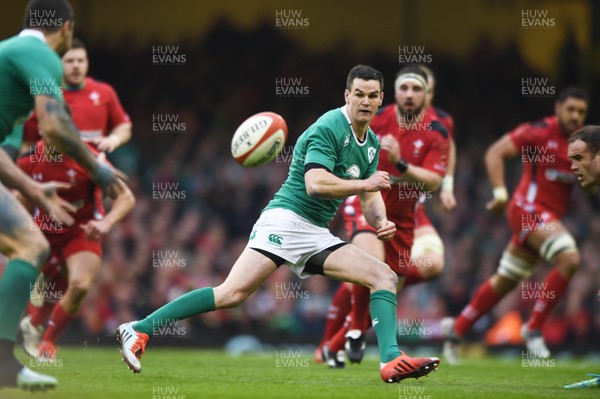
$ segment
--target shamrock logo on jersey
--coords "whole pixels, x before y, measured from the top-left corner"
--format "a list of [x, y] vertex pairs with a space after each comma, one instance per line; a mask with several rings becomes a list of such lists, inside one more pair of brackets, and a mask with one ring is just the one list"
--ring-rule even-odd
[[376, 149], [373, 147], [369, 147], [367, 152], [368, 156], [369, 163], [373, 163], [372, 162], [375, 157], [376, 153]]

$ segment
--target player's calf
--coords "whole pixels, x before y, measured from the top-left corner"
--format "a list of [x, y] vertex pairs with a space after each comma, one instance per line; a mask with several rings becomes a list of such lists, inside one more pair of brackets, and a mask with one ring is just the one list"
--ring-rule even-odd
[[556, 256], [553, 263], [562, 276], [566, 278], [571, 278], [575, 273], [579, 267], [581, 261], [581, 257], [578, 251], [571, 251], [567, 252], [564, 252]]

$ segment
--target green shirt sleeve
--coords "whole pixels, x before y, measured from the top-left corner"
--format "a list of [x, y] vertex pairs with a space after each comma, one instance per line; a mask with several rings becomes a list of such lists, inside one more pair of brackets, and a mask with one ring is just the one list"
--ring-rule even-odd
[[22, 122], [14, 125], [12, 131], [4, 140], [0, 145], [14, 160], [20, 152], [21, 147], [23, 140], [23, 135], [24, 123]]
[[337, 142], [331, 129], [321, 125], [315, 125], [312, 129], [307, 138], [306, 156], [304, 161], [304, 165], [311, 163], [316, 163], [325, 167], [331, 172], [334, 170], [337, 159]]

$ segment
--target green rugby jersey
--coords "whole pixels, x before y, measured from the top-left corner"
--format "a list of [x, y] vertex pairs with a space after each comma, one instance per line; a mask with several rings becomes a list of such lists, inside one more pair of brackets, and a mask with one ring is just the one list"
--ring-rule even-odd
[[380, 144], [374, 132], [369, 128], [364, 142], [359, 142], [351, 129], [350, 120], [343, 107], [328, 112], [323, 115], [300, 136], [294, 149], [288, 177], [279, 190], [263, 211], [268, 209], [281, 208], [290, 210], [310, 221], [318, 226], [327, 228], [343, 199], [330, 199], [312, 198], [307, 194], [304, 177], [305, 165], [312, 163], [320, 164], [336, 176], [343, 179], [366, 179], [377, 171]]
[[41, 32], [26, 30], [19, 35], [0, 41], [0, 143], [13, 131], [14, 125], [25, 120], [34, 107], [34, 95], [45, 95], [63, 100], [61, 87], [62, 81], [62, 65], [58, 54], [45, 43], [40, 36]]

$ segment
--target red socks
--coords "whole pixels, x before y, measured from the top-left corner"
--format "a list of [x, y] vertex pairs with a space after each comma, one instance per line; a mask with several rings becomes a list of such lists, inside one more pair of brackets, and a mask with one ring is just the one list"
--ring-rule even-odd
[[328, 311], [326, 327], [323, 338], [318, 347], [322, 347], [327, 341], [331, 340], [336, 333], [343, 327], [345, 320], [351, 309], [351, 293], [346, 284], [342, 283], [336, 292], [330, 305]]
[[349, 330], [359, 330], [364, 333], [370, 326], [370, 292], [369, 288], [354, 284], [352, 290], [352, 301], [351, 320]]
[[528, 323], [529, 330], [540, 330], [557, 303], [565, 292], [570, 279], [563, 277], [555, 267], [549, 274], [545, 281], [544, 281], [542, 290], [534, 306], [533, 311]]
[[54, 310], [48, 323], [48, 326], [41, 341], [49, 341], [55, 343], [58, 338], [73, 318], [75, 316], [66, 312], [63, 308], [59, 302], [54, 308]]
[[495, 293], [491, 286], [490, 281], [488, 280], [482, 284], [471, 301], [463, 310], [455, 322], [454, 331], [459, 337], [464, 337], [465, 335], [480, 317], [488, 312], [499, 302], [502, 297]]
[[43, 302], [45, 303], [41, 307], [37, 307], [29, 303], [26, 310], [26, 314], [31, 315], [31, 323], [35, 326], [44, 326], [49, 318], [55, 305], [54, 303]]

